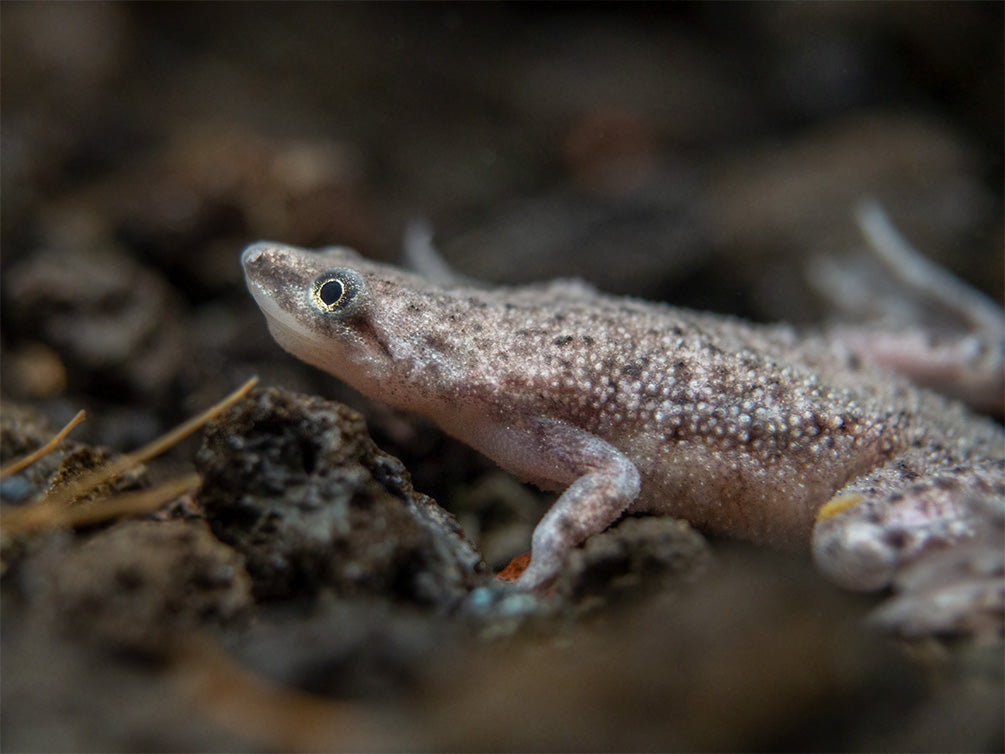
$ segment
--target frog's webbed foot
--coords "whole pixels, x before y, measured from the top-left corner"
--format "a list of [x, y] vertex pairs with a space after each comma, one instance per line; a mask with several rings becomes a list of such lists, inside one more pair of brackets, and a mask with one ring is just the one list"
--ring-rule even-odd
[[947, 633], [964, 633], [1000, 637], [1005, 623], [1005, 499], [994, 469], [975, 469], [955, 477], [936, 477], [895, 492], [858, 485], [839, 494], [819, 511], [813, 542], [814, 557], [820, 569], [830, 578], [846, 588], [864, 591], [889, 588], [894, 594], [871, 615], [871, 623], [908, 637]]

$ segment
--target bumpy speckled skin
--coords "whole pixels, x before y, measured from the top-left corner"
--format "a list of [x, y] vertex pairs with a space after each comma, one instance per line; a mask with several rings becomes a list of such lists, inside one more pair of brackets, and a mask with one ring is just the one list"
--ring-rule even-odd
[[[296, 356], [337, 376], [373, 398], [431, 416], [445, 429], [526, 480], [563, 493], [533, 533], [531, 564], [520, 579], [521, 588], [538, 588], [554, 580], [569, 549], [610, 524], [627, 509], [679, 516], [705, 529], [781, 546], [813, 546], [818, 565], [835, 580], [851, 588], [879, 588], [919, 552], [972, 536], [980, 521], [969, 513], [967, 496], [1000, 497], [1005, 483], [1002, 430], [953, 404], [891, 376], [862, 368], [834, 342], [801, 339], [788, 327], [760, 327], [729, 318], [601, 294], [575, 281], [516, 288], [443, 287], [393, 267], [367, 261], [346, 248], [312, 252], [274, 243], [249, 246], [242, 258], [248, 285], [279, 344]], [[320, 312], [313, 294], [318, 277], [340, 268], [346, 294], [330, 311]]]

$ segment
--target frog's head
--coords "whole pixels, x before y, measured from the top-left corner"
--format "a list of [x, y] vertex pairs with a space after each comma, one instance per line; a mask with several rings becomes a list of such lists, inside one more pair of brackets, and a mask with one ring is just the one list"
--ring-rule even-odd
[[280, 346], [295, 356], [334, 375], [368, 395], [398, 406], [416, 407], [433, 393], [444, 372], [444, 354], [430, 350], [437, 340], [427, 335], [442, 317], [442, 303], [451, 296], [419, 276], [365, 259], [349, 248], [335, 247], [316, 252], [271, 242], [258, 242], [245, 249], [241, 258], [247, 285], [266, 318], [269, 330]]

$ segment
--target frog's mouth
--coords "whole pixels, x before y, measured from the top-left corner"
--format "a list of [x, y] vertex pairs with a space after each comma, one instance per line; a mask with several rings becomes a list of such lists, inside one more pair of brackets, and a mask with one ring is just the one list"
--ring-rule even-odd
[[271, 334], [283, 348], [301, 359], [312, 361], [311, 356], [327, 349], [329, 340], [324, 333], [314, 331], [303, 319], [304, 309], [307, 305], [304, 280], [312, 278], [310, 271], [302, 270], [302, 265], [296, 257], [281, 247], [265, 242], [260, 242], [250, 246], [242, 253], [241, 260], [245, 275], [247, 287], [264, 315]]

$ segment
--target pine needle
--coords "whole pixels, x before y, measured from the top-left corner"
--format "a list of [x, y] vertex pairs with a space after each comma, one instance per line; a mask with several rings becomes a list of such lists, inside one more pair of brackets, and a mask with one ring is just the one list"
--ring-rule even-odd
[[0, 469], [0, 480], [24, 469], [54, 451], [57, 445], [80, 423], [85, 419], [85, 411], [81, 410], [49, 441], [34, 451]]
[[202, 413], [180, 425], [139, 450], [121, 456], [99, 468], [87, 473], [65, 486], [38, 499], [37, 503], [68, 504], [81, 495], [108, 481], [116, 478], [129, 469], [139, 465], [162, 453], [188, 436], [243, 398], [259, 380], [254, 377], [224, 399]]
[[201, 483], [201, 478], [196, 472], [169, 481], [151, 489], [133, 493], [125, 493], [88, 503], [67, 507], [64, 503], [47, 501], [31, 505], [3, 510], [0, 514], [0, 529], [7, 531], [23, 532], [62, 527], [73, 527], [100, 522], [124, 516], [153, 511], [187, 491], [197, 488]]

